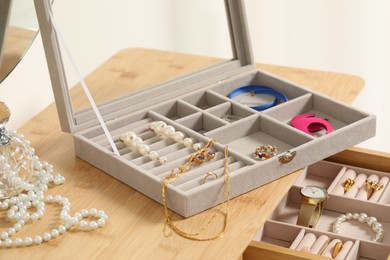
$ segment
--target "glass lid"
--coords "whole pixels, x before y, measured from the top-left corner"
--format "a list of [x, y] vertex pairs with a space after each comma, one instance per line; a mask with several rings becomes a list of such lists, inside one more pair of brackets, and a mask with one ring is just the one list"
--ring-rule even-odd
[[[84, 79], [96, 104], [106, 104], [146, 89], [174, 81], [179, 78], [191, 77], [209, 69], [222, 67], [231, 62], [236, 62], [236, 67], [243, 66], [236, 49], [238, 45], [244, 46], [241, 34], [245, 34], [247, 30], [241, 30], [245, 20], [242, 16], [242, 1], [222, 0], [169, 0], [155, 1], [151, 0], [135, 1], [114, 0], [110, 1], [94, 1], [92, 8], [89, 1], [65, 0], [57, 0], [51, 7], [48, 0], [35, 0], [47, 57], [56, 59], [56, 73], [48, 60], [54, 88], [61, 87], [71, 88], [70, 93], [64, 96], [72, 101], [64, 101], [71, 106], [70, 110], [76, 118], [67, 121], [77, 124], [84, 121], [76, 117], [91, 107], [79, 83], [78, 71]], [[67, 51], [69, 51], [77, 67], [76, 71]], [[55, 26], [55, 31], [50, 23], [51, 12]], [[177, 90], [168, 87], [166, 92], [172, 93]], [[211, 78], [207, 73], [198, 78]], [[53, 81], [53, 73], [64, 74], [55, 76]], [[180, 86], [183, 90], [187, 83]], [[53, 31], [58, 37], [52, 37]], [[132, 99], [131, 104], [138, 101]], [[201, 80], [191, 80], [197, 82]]]

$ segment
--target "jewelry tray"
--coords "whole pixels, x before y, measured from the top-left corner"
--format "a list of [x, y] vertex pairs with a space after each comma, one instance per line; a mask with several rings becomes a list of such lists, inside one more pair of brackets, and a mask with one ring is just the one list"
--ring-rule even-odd
[[[171, 170], [183, 164], [194, 150], [172, 140], [156, 137], [148, 128], [150, 122], [160, 120], [200, 142], [206, 143], [211, 137], [219, 141], [214, 146], [217, 151], [216, 158], [196, 167], [167, 187], [168, 208], [185, 217], [189, 217], [223, 202], [224, 182], [221, 177], [202, 184], [203, 176], [210, 171], [222, 177], [224, 165], [223, 150], [225, 145], [229, 146], [229, 166], [231, 181], [230, 195], [235, 197], [325, 158], [374, 136], [375, 132], [375, 116], [358, 110], [320, 94], [312, 92], [298, 85], [255, 68], [251, 51], [244, 10], [243, 1], [229, 0], [225, 1], [231, 30], [233, 51], [235, 59], [199, 72], [164, 83], [100, 105], [99, 109], [120, 153], [120, 157], [114, 154], [104, 134], [91, 109], [73, 113], [66, 83], [58, 43], [51, 22], [49, 13], [50, 5], [47, 0], [35, 0], [47, 60], [60, 120], [63, 131], [74, 133], [75, 150], [76, 155], [156, 201], [162, 204], [161, 181]], [[285, 94], [290, 100], [260, 113], [226, 97], [232, 91], [242, 85], [267, 85]], [[319, 117], [327, 118], [333, 127], [333, 132], [322, 137], [313, 137], [290, 126], [289, 121], [295, 116], [304, 113], [312, 113]], [[117, 141], [119, 136], [128, 131], [132, 131], [139, 135], [150, 148], [168, 158], [168, 164], [162, 165], [143, 156]], [[263, 161], [254, 160], [254, 152], [257, 146], [269, 144], [277, 146], [279, 155]], [[231, 124], [221, 118], [226, 113], [242, 117]], [[289, 163], [281, 163], [279, 159], [289, 152], [297, 153]]]
[[[352, 241], [353, 245], [345, 259], [386, 259], [390, 253], [390, 237], [388, 233], [390, 229], [390, 184], [386, 185], [381, 196], [377, 202], [348, 197], [341, 195], [333, 194], [333, 189], [341, 177], [344, 173], [346, 169], [352, 169], [358, 174], [363, 173], [368, 176], [374, 174], [380, 177], [386, 176], [390, 177], [390, 172], [373, 171], [369, 169], [325, 161], [321, 161], [305, 168], [303, 172], [298, 178], [288, 193], [283, 199], [263, 227], [255, 237], [254, 240], [287, 248], [294, 248], [297, 243], [303, 237], [305, 233], [312, 233], [318, 237], [323, 234], [327, 235], [331, 240], [338, 238], [343, 242]], [[316, 185], [328, 190], [329, 194], [329, 199], [325, 201], [324, 208], [320, 219], [315, 228], [307, 228], [296, 224], [300, 207], [300, 189], [307, 185]], [[332, 232], [333, 221], [342, 214], [349, 212], [365, 213], [369, 216], [375, 216], [383, 226], [384, 236], [380, 242], [372, 242], [375, 235], [372, 229], [365, 224], [354, 220], [348, 220], [341, 224], [341, 234], [336, 234]]]

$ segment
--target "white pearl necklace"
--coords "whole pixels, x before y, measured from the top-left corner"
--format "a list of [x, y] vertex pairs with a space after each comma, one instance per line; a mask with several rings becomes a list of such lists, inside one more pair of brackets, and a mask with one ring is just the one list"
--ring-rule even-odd
[[[59, 174], [53, 174], [53, 166], [46, 162], [40, 162], [38, 156], [32, 156], [32, 175], [30, 172], [32, 183], [30, 180], [25, 181], [16, 174], [11, 177], [10, 181], [16, 188], [20, 190], [19, 194], [6, 199], [0, 203], [0, 210], [7, 210], [7, 218], [11, 221], [17, 222], [12, 227], [0, 233], [0, 248], [18, 247], [36, 245], [49, 241], [63, 234], [68, 230], [78, 224], [82, 230], [93, 230], [104, 226], [108, 220], [108, 217], [103, 210], [97, 210], [93, 208], [89, 210], [84, 209], [76, 213], [72, 216], [70, 212], [71, 205], [68, 199], [59, 195], [47, 195], [43, 194], [48, 190], [48, 184], [60, 185], [65, 182], [65, 178]], [[63, 223], [56, 228], [35, 237], [26, 237], [22, 238], [18, 237], [14, 239], [10, 238], [21, 230], [24, 225], [29, 222], [33, 223], [44, 216], [46, 203], [56, 203], [62, 205], [62, 209], [60, 214], [60, 218]], [[34, 153], [34, 149], [29, 146], [29, 141], [24, 138], [23, 135], [17, 135], [15, 131], [11, 131], [10, 134], [16, 137], [24, 143], [30, 152]], [[3, 168], [8, 169], [12, 166], [7, 164], [4, 156], [0, 156], [0, 163]], [[98, 220], [87, 222], [82, 218], [95, 218]], [[29, 208], [36, 207], [36, 211], [31, 214]]]
[[383, 237], [383, 228], [382, 224], [378, 222], [376, 218], [372, 216], [370, 217], [365, 213], [345, 213], [336, 218], [333, 224], [333, 232], [339, 234], [340, 234], [340, 229], [341, 223], [351, 219], [359, 221], [361, 223], [365, 223], [370, 227], [372, 228], [376, 235], [374, 239], [375, 242], [380, 242]]

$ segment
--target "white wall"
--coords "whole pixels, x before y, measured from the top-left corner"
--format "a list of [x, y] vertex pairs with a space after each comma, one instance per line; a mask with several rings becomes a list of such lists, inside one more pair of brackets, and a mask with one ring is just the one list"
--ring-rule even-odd
[[372, 1], [368, 0], [296, 0], [292, 1], [284, 0], [267, 1], [263, 0], [247, 0], [248, 19], [250, 26], [255, 59], [258, 62], [346, 73], [358, 75], [364, 78], [366, 82], [365, 88], [353, 105], [358, 108], [376, 114], [378, 118], [377, 136], [365, 142], [361, 146], [390, 152], [390, 137], [387, 132], [390, 127], [390, 103], [387, 99], [390, 95], [390, 80], [388, 76], [390, 71], [390, 17], [387, 12], [390, 8], [390, 2], [385, 0]]
[[[389, 119], [390, 103], [386, 100], [390, 95], [388, 73], [390, 66], [390, 40], [389, 36], [390, 26], [390, 16], [386, 15], [386, 10], [390, 10], [390, 2], [383, 0], [293, 0], [246, 0], [255, 60], [259, 62], [355, 74], [366, 79], [366, 88], [353, 105], [378, 115], [378, 129], [376, 137], [362, 144], [362, 146], [390, 152], [390, 139], [385, 130], [390, 127]], [[73, 0], [56, 0], [55, 7], [56, 15], [65, 35], [77, 35], [67, 39], [71, 48], [85, 44], [84, 52], [89, 58], [87, 63], [80, 62], [83, 73], [88, 73], [98, 64], [119, 49], [137, 44], [137, 38], [142, 38], [146, 41], [139, 46], [152, 47], [156, 44], [166, 49], [185, 50], [189, 47], [197, 48], [197, 52], [226, 58], [227, 53], [220, 45], [228, 41], [221, 17], [225, 13], [218, 11], [219, 6], [213, 1], [204, 1], [186, 0], [169, 0], [165, 5], [162, 1], [88, 0], [81, 1]], [[14, 116], [10, 126], [17, 127], [52, 100], [52, 96], [46, 68], [44, 62], [41, 44], [38, 40], [16, 71], [0, 86], [0, 98], [10, 104]], [[194, 42], [194, 37], [186, 37], [187, 41], [177, 39], [174, 33], [184, 34], [190, 28], [196, 28], [196, 23], [190, 21], [186, 15], [174, 15], [176, 11], [183, 13], [189, 2], [199, 4], [199, 8], [207, 8], [208, 14], [199, 21], [202, 26], [200, 31], [209, 37], [214, 36], [217, 28], [217, 40], [199, 43]], [[109, 23], [100, 24], [93, 30], [81, 26], [83, 21], [89, 22], [91, 27], [103, 19], [102, 13], [106, 14], [110, 23], [120, 22], [120, 14], [126, 15], [133, 23], [126, 22], [126, 28], [110, 27]], [[84, 41], [86, 33], [89, 38], [100, 37], [100, 41], [111, 39], [101, 48], [97, 50]], [[145, 33], [142, 37], [134, 37], [127, 32], [133, 27], [142, 27]], [[76, 58], [81, 54], [74, 48]], [[154, 35], [147, 32], [154, 30]], [[149, 46], [145, 42], [152, 42]]]

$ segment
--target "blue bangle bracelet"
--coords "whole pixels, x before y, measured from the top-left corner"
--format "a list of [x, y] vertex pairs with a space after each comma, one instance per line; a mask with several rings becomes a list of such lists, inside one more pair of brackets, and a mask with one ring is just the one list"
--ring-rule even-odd
[[262, 111], [272, 107], [280, 103], [282, 101], [287, 103], [288, 99], [285, 95], [280, 92], [275, 90], [275, 89], [265, 86], [259, 85], [252, 85], [250, 86], [246, 86], [238, 88], [229, 93], [228, 98], [232, 99], [238, 95], [245, 93], [261, 94], [274, 96], [276, 98], [272, 101], [258, 106], [251, 106], [249, 107], [258, 111]]

